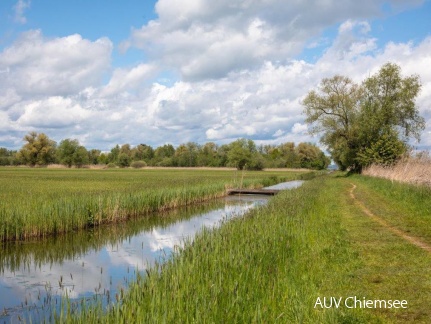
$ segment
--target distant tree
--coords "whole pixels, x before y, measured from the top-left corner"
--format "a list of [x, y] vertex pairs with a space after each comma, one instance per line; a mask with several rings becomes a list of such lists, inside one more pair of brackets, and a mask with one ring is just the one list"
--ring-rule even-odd
[[124, 153], [120, 153], [118, 159], [118, 165], [123, 168], [126, 167], [130, 166], [131, 160], [131, 158], [128, 154]]
[[57, 149], [57, 158], [60, 163], [70, 168], [72, 166], [81, 167], [84, 165], [89, 164], [90, 160], [89, 159], [89, 153], [84, 146], [81, 146], [78, 140], [74, 139], [63, 139], [60, 143]]
[[116, 145], [115, 147], [111, 149], [110, 153], [108, 155], [108, 163], [112, 163], [117, 164], [118, 162], [119, 155], [120, 153], [120, 149], [119, 145]]
[[175, 165], [183, 167], [193, 167], [197, 165], [197, 159], [199, 152], [200, 148], [198, 144], [196, 143], [190, 142], [185, 144], [181, 144], [176, 150], [174, 155]]
[[205, 166], [216, 167], [221, 166], [221, 161], [220, 157], [218, 153], [218, 146], [213, 142], [209, 142], [201, 146], [201, 147], [198, 153], [197, 160], [197, 165], [200, 166]]
[[15, 165], [19, 164], [19, 162], [16, 157], [17, 153], [17, 151], [9, 150], [5, 148], [0, 148], [0, 166], [4, 166]]
[[80, 168], [85, 165], [89, 164], [89, 159], [88, 152], [84, 146], [79, 146], [73, 155], [73, 163], [76, 167]]
[[295, 149], [295, 144], [292, 142], [285, 142], [287, 143], [280, 144], [279, 147], [284, 164], [284, 167], [293, 168], [299, 168], [300, 166], [300, 159]]
[[131, 152], [132, 150], [130, 144], [123, 144], [120, 149], [120, 153], [122, 153], [126, 154], [131, 157]]
[[154, 151], [152, 147], [148, 145], [144, 144], [140, 144], [131, 150], [131, 156], [133, 161], [141, 161], [141, 160], [149, 162], [154, 156]]
[[96, 149], [92, 149], [88, 151], [88, 155], [89, 163], [95, 165], [99, 164], [99, 158], [101, 154], [101, 150]]
[[55, 157], [56, 143], [43, 133], [31, 132], [25, 136], [23, 140], [27, 142], [21, 149], [18, 154], [18, 158], [25, 164], [32, 166], [38, 165], [41, 166], [46, 165], [55, 161]]
[[154, 156], [154, 149], [150, 146], [145, 144], [141, 144], [138, 146], [142, 148], [142, 158], [146, 161], [150, 161]]
[[244, 139], [240, 139], [231, 143], [229, 146], [229, 150], [227, 154], [228, 164], [229, 166], [236, 167], [238, 170], [242, 170], [246, 165], [250, 163], [251, 159], [251, 154], [247, 147], [246, 143]]
[[300, 167], [304, 168], [313, 169], [326, 169], [330, 163], [330, 159], [326, 157], [322, 151], [318, 147], [313, 144], [309, 143], [300, 143], [295, 150], [300, 162]]
[[58, 145], [57, 152], [57, 158], [60, 163], [70, 168], [74, 163], [74, 155], [80, 145], [77, 139], [65, 139], [59, 142], [61, 143]]
[[154, 159], [152, 160], [152, 164], [160, 166], [173, 166], [174, 164], [173, 158], [175, 154], [175, 148], [170, 144], [165, 144], [165, 145], [157, 147], [154, 152]]
[[108, 154], [104, 153], [102, 153], [98, 156], [97, 160], [97, 164], [106, 164], [104, 165], [108, 164]]
[[249, 145], [249, 141], [243, 138], [237, 140], [233, 142], [229, 145], [229, 150], [227, 154], [228, 165], [236, 168], [240, 170], [245, 169], [246, 165], [250, 166], [252, 157], [252, 153], [250, 148], [253, 148], [253, 145]]

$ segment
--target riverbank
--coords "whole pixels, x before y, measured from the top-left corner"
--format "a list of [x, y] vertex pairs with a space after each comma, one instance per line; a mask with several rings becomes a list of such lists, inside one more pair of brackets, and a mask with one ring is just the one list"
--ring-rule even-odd
[[244, 172], [233, 170], [188, 170], [184, 169], [146, 170], [118, 169], [110, 170], [17, 168], [0, 168], [0, 241], [15, 240], [25, 240], [30, 238], [61, 234], [84, 228], [91, 228], [102, 224], [120, 222], [131, 218], [201, 202], [224, 196], [227, 188], [237, 187], [250, 188], [266, 186], [285, 181], [297, 179], [305, 172], [280, 172], [276, 171]]
[[[268, 205], [254, 210], [245, 216], [228, 222], [216, 230], [206, 230], [196, 237], [193, 243], [188, 243], [179, 255], [163, 264], [151, 269], [132, 286], [120, 304], [115, 304], [107, 314], [102, 315], [102, 309], [86, 309], [79, 318], [62, 314], [62, 320], [82, 322], [257, 322], [309, 323], [352, 322], [358, 323], [377, 322], [425, 322], [430, 318], [431, 288], [431, 254], [390, 230], [396, 228], [428, 244], [431, 240], [429, 221], [430, 193], [411, 186], [393, 185], [390, 181], [359, 176], [345, 177], [340, 173], [316, 178], [296, 190], [285, 191], [274, 197]], [[354, 299], [376, 301], [406, 301], [405, 307], [383, 307], [361, 307], [361, 303], [351, 306]], [[374, 216], [384, 219], [388, 226], [384, 226], [364, 211], [364, 207]], [[328, 301], [342, 300], [340, 305]]]

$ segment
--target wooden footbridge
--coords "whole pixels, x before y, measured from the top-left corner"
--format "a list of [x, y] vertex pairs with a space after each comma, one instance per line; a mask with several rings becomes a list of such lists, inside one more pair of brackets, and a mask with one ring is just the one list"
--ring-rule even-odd
[[231, 189], [227, 191], [228, 196], [229, 195], [239, 195], [243, 194], [262, 195], [275, 195], [281, 190], [269, 189]]

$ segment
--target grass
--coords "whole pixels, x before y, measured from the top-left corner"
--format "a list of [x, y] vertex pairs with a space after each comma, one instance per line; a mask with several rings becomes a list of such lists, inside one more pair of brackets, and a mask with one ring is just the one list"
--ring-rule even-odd
[[22, 240], [34, 237], [43, 237], [72, 231], [82, 228], [89, 228], [105, 223], [117, 222], [155, 212], [192, 204], [222, 196], [225, 194], [226, 188], [239, 186], [250, 187], [269, 185], [282, 181], [295, 179], [305, 172], [245, 172], [218, 170], [130, 170], [126, 169], [106, 170], [6, 168], [0, 168], [0, 241], [13, 240]]
[[[318, 177], [298, 189], [280, 193], [267, 205], [251, 211], [248, 215], [228, 222], [216, 230], [206, 230], [197, 236], [193, 242], [188, 242], [182, 251], [173, 258], [141, 275], [124, 296], [118, 296], [119, 303], [115, 303], [107, 312], [100, 306], [84, 308], [78, 317], [65, 310], [60, 316], [62, 321], [73, 322], [150, 322], [163, 323], [178, 322], [187, 323], [242, 322], [291, 323], [362, 323], [427, 322], [431, 315], [431, 258], [429, 253], [412, 245], [381, 226], [365, 214], [348, 194], [353, 182], [357, 187], [357, 199], [366, 199], [364, 203], [380, 217], [380, 209], [367, 199], [375, 195], [389, 196], [380, 204], [385, 205], [388, 221], [390, 213], [397, 211], [399, 205], [391, 205], [391, 195], [384, 192], [393, 184], [385, 180], [358, 177], [332, 177]], [[356, 296], [360, 299], [399, 299], [408, 301], [408, 309], [369, 309], [359, 308], [349, 309], [345, 307], [324, 309], [314, 307], [317, 297], [343, 297]], [[395, 188], [400, 194], [405, 190], [411, 192], [404, 195], [400, 204], [413, 205], [421, 201], [425, 212], [426, 201], [421, 198], [423, 193], [410, 187]], [[410, 209], [406, 207], [406, 212], [422, 209], [419, 205]], [[411, 224], [412, 228], [420, 227], [419, 223]], [[423, 236], [429, 239], [430, 234], [424, 231]]]

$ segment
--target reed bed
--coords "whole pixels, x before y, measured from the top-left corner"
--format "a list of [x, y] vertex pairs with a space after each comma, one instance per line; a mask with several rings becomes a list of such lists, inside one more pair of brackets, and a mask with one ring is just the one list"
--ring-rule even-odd
[[363, 170], [362, 174], [386, 179], [414, 184], [423, 185], [431, 187], [431, 157], [427, 154], [420, 154], [420, 155], [404, 158], [394, 165], [390, 166], [376, 165], [372, 165], [364, 170]]
[[227, 187], [257, 187], [297, 178], [302, 173], [286, 172], [251, 172], [243, 173], [235, 171], [198, 170], [82, 170], [6, 168], [0, 170], [0, 241], [13, 240], [23, 240], [32, 237], [43, 237], [72, 231], [82, 228], [90, 228], [101, 224], [123, 221], [130, 218], [197, 203], [223, 196]]

